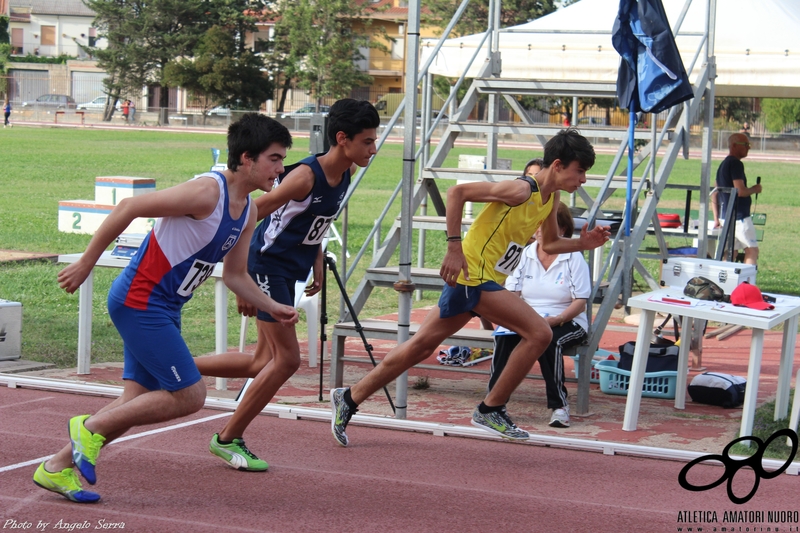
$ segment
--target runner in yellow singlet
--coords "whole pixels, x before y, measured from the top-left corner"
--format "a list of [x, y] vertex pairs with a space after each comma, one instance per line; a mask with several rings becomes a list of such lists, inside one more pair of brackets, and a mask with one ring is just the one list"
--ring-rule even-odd
[[529, 198], [519, 206], [510, 206], [504, 203], [496, 202], [488, 203], [476, 218], [470, 230], [464, 238], [462, 246], [469, 270], [473, 274], [468, 281], [462, 272], [457, 280], [460, 285], [476, 286], [485, 281], [503, 282], [519, 262], [522, 250], [532, 235], [531, 228], [535, 232], [549, 214], [553, 205], [553, 194], [544, 202], [535, 178], [526, 176], [518, 178], [529, 183], [531, 192]]
[[[407, 341], [391, 350], [379, 365], [350, 389], [340, 388], [331, 391], [333, 436], [340, 445], [347, 446], [349, 441], [344, 429], [360, 403], [404, 372], [425, 359], [448, 337], [463, 327], [473, 316], [478, 315], [518, 333], [522, 339], [510, 355], [507, 365], [484, 400], [473, 412], [472, 424], [508, 439], [528, 439], [529, 435], [514, 424], [506, 412], [505, 403], [551, 341], [552, 331], [546, 321], [521, 299], [503, 287], [504, 280], [518, 264], [524, 245], [541, 225], [542, 231], [541, 247], [551, 255], [591, 249], [601, 246], [609, 239], [609, 227], [597, 226], [588, 232], [584, 226], [579, 239], [561, 238], [558, 233], [556, 214], [552, 207], [560, 201], [560, 191], [575, 192], [586, 180], [586, 172], [596, 162], [592, 145], [574, 129], [565, 129], [551, 138], [544, 147], [543, 169], [533, 178], [527, 177], [498, 182], [480, 182], [457, 185], [448, 189], [446, 218], [448, 249], [439, 272], [446, 284], [437, 306], [429, 312], [417, 333]], [[485, 207], [473, 223], [462, 243], [461, 220], [465, 202], [486, 202]]]

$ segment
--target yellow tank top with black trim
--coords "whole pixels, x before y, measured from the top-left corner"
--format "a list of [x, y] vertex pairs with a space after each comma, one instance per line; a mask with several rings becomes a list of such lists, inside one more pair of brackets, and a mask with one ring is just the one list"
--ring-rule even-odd
[[494, 281], [501, 285], [519, 263], [524, 247], [552, 210], [554, 194], [543, 204], [538, 184], [532, 177], [517, 178], [530, 182], [531, 195], [525, 202], [516, 206], [510, 206], [501, 202], [493, 202], [487, 203], [472, 224], [463, 241], [462, 247], [467, 263], [470, 280], [466, 280], [462, 272], [457, 280], [460, 285], [475, 286], [488, 281]]

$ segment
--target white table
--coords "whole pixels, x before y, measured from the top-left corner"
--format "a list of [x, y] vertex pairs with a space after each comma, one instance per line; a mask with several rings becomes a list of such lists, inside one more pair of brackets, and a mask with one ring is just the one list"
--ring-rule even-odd
[[[783, 324], [783, 336], [776, 397], [775, 420], [787, 417], [790, 386], [800, 310], [800, 298], [773, 294], [778, 300], [773, 311], [760, 311], [714, 302], [691, 299], [683, 296], [681, 289], [667, 288], [633, 297], [628, 300], [628, 305], [642, 310], [636, 342], [636, 347], [632, 366], [623, 425], [623, 431], [636, 431], [645, 371], [656, 312], [669, 313], [682, 317], [682, 331], [688, 332], [689, 318], [708, 320], [745, 326], [752, 328], [752, 336], [745, 397], [744, 401], [740, 436], [752, 436], [762, 357], [764, 331]], [[690, 342], [681, 343], [678, 366], [675, 407], [682, 410], [685, 406], [689, 350]], [[691, 306], [662, 302], [663, 297], [683, 298], [696, 304]]]

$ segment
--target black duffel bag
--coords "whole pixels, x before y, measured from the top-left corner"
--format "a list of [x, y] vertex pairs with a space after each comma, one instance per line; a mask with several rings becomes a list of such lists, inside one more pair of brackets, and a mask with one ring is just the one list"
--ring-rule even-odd
[[746, 379], [735, 375], [712, 372], [705, 372], [694, 377], [688, 388], [689, 395], [694, 402], [718, 406], [725, 408], [735, 408], [743, 405], [746, 388]]
[[[677, 371], [678, 365], [679, 346], [667, 345], [651, 344], [649, 350], [648, 358], [645, 372]], [[619, 347], [620, 353], [620, 358], [617, 368], [623, 370], [631, 371], [635, 346], [635, 342], [629, 341]]]

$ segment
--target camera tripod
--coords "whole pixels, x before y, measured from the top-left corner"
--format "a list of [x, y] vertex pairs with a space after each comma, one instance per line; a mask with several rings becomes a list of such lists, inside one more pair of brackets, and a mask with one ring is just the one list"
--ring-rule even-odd
[[[354, 323], [355, 327], [361, 338], [365, 349], [374, 367], [378, 366], [372, 352], [373, 347], [367, 340], [360, 322], [350, 300], [343, 282], [336, 267], [336, 258], [331, 252], [325, 252], [323, 259], [323, 272], [320, 297], [320, 379], [319, 400], [322, 401], [323, 387], [323, 357], [325, 350], [325, 343], [327, 339], [325, 327], [328, 321], [327, 316], [327, 289], [326, 284], [327, 276], [326, 269], [330, 269], [335, 279], [343, 299]], [[384, 385], [383, 389], [393, 412], [396, 412], [395, 406], [388, 390]]]

